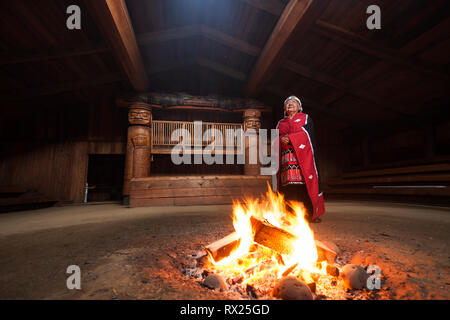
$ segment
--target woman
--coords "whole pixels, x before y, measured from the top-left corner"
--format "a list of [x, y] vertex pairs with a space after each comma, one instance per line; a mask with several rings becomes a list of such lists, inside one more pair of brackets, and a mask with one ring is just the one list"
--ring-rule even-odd
[[307, 212], [307, 219], [311, 222], [321, 222], [319, 216], [325, 212], [322, 193], [320, 187], [318, 167], [316, 161], [316, 157], [315, 153], [316, 149], [313, 124], [312, 120], [307, 114], [303, 113], [302, 104], [299, 98], [295, 96], [289, 96], [284, 103], [285, 117], [277, 123], [277, 129], [279, 130], [280, 148], [280, 164], [277, 176], [279, 191], [284, 194], [286, 200], [303, 202]]

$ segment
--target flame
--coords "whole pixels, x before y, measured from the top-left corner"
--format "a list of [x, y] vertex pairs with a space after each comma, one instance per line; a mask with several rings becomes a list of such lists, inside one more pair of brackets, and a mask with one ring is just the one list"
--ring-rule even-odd
[[[300, 271], [303, 278], [308, 281], [313, 273], [325, 274], [326, 264], [317, 265], [318, 255], [313, 232], [310, 228], [305, 216], [306, 211], [302, 203], [294, 202], [286, 202], [283, 195], [279, 193], [274, 193], [268, 184], [268, 192], [260, 199], [246, 199], [244, 203], [237, 202], [233, 203], [233, 226], [240, 239], [240, 244], [229, 256], [217, 262], [210, 258], [216, 271], [223, 273], [229, 276], [241, 276], [244, 282], [254, 282], [269, 273], [276, 276], [276, 278], [281, 278], [286, 270], [291, 268], [290, 272]], [[252, 216], [260, 220], [264, 220], [277, 227], [290, 233], [294, 236], [291, 245], [293, 249], [290, 254], [280, 254], [268, 248], [261, 246], [256, 246], [254, 240], [254, 233], [251, 222]]]

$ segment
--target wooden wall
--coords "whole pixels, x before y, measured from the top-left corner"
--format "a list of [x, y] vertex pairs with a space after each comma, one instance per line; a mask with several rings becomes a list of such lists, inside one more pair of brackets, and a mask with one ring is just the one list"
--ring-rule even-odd
[[450, 121], [445, 119], [432, 124], [394, 128], [395, 126], [373, 130], [357, 132], [342, 138], [340, 175], [336, 178], [327, 179], [326, 189], [327, 194], [348, 198], [363, 197], [388, 199], [398, 201], [409, 201], [448, 204], [450, 193]]
[[0, 185], [15, 185], [38, 191], [55, 200], [82, 202], [83, 198], [84, 187], [87, 175], [88, 154], [124, 154], [125, 133], [127, 128], [127, 114], [116, 107], [113, 99], [102, 97], [88, 103], [53, 105], [49, 107], [41, 106], [34, 108], [25, 106], [1, 119], [0, 126], [1, 140]]
[[385, 130], [381, 128], [366, 134], [362, 133], [356, 133], [352, 136], [347, 136], [344, 144], [343, 172], [347, 172], [363, 170], [405, 166], [412, 165], [444, 162], [450, 160], [450, 121], [443, 121], [438, 123], [422, 126]]

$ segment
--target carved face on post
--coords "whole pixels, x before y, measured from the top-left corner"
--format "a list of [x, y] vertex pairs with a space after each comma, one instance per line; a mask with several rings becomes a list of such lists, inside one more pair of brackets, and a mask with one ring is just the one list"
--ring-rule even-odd
[[135, 148], [136, 147], [146, 147], [150, 145], [149, 138], [149, 136], [143, 135], [137, 135], [133, 137], [132, 138], [132, 142]]
[[246, 119], [244, 123], [244, 131], [246, 131], [249, 129], [259, 130], [261, 127], [261, 123], [259, 119], [255, 118], [248, 118], [250, 119]]
[[137, 108], [130, 108], [130, 109], [128, 113], [128, 120], [130, 124], [135, 125], [149, 125], [151, 121], [151, 114], [149, 110]]
[[261, 127], [261, 123], [260, 119], [261, 113], [259, 110], [255, 110], [249, 109], [244, 111], [244, 131], [246, 131], [249, 129], [259, 130]]

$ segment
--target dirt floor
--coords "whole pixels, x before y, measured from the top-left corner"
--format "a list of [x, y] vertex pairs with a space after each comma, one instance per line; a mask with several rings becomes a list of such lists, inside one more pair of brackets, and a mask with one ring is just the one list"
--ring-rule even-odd
[[[181, 271], [193, 263], [193, 256], [202, 250], [203, 246], [224, 236], [233, 231], [231, 219], [231, 206], [200, 206], [178, 207], [126, 208], [117, 204], [56, 207], [31, 211], [0, 214], [0, 299], [228, 299], [233, 297], [226, 293], [207, 289], [194, 279], [185, 276]], [[372, 295], [372, 299], [450, 299], [450, 253], [449, 249], [450, 231], [450, 208], [371, 202], [334, 202], [326, 202], [327, 213], [323, 216], [322, 223], [311, 225], [317, 239], [333, 241], [342, 250], [341, 261], [363, 265], [374, 264], [380, 267], [382, 274], [382, 289]], [[81, 290], [68, 290], [66, 286], [66, 270], [69, 265], [78, 265], [81, 270]], [[354, 298], [354, 293], [346, 298]]]

